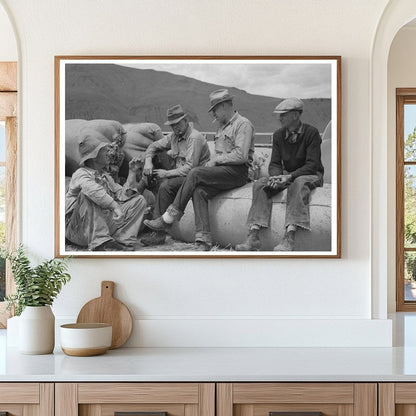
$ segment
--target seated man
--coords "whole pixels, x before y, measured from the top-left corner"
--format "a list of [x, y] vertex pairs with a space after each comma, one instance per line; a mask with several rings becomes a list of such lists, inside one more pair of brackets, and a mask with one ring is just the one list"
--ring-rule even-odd
[[[185, 180], [186, 176], [193, 167], [202, 166], [210, 160], [210, 153], [207, 142], [203, 135], [191, 126], [188, 120], [187, 115], [179, 104], [167, 109], [167, 121], [164, 125], [168, 125], [172, 128], [172, 133], [157, 141], [150, 144], [145, 153], [145, 164], [143, 170], [143, 174], [149, 178], [153, 173], [158, 180], [159, 184], [158, 190], [156, 194], [156, 200], [153, 218], [157, 218], [166, 211], [168, 207], [174, 200], [177, 192]], [[175, 163], [175, 168], [169, 170], [161, 169], [154, 169], [153, 162], [153, 158], [157, 153], [168, 150]], [[142, 237], [140, 241], [143, 245], [148, 246], [163, 244], [165, 242], [166, 232], [163, 230], [155, 231]]]
[[321, 138], [318, 130], [314, 127], [300, 121], [300, 117], [303, 111], [303, 102], [296, 98], [290, 98], [281, 102], [274, 110], [282, 127], [273, 134], [273, 145], [269, 170], [269, 177], [259, 179], [253, 185], [253, 198], [247, 221], [249, 228], [249, 235], [245, 242], [236, 246], [236, 251], [255, 251], [260, 250], [259, 229], [269, 227], [272, 207], [272, 197], [287, 188], [287, 199], [285, 223], [285, 233], [281, 242], [275, 247], [273, 251], [294, 251], [295, 233], [298, 228], [310, 230], [309, 201], [310, 191], [323, 184], [323, 176], [324, 170], [321, 160]]
[[192, 197], [194, 207], [196, 232], [195, 237], [195, 251], [209, 251], [212, 247], [208, 208], [208, 201], [222, 191], [229, 190], [246, 184], [248, 180], [248, 168], [253, 159], [254, 147], [254, 127], [248, 119], [242, 116], [234, 109], [233, 98], [226, 89], [213, 91], [210, 95], [210, 107], [208, 111], [213, 113], [214, 119], [220, 124], [215, 137], [215, 153], [211, 156], [211, 160], [203, 167], [196, 167], [191, 170], [176, 195], [175, 199], [162, 216], [150, 221], [145, 219], [144, 224], [155, 231], [166, 230], [176, 220], [180, 220], [189, 201]]
[[102, 142], [90, 132], [79, 141], [80, 167], [73, 173], [66, 195], [65, 219], [66, 225], [65, 237], [67, 241], [80, 246], [87, 247], [91, 251], [133, 251], [146, 208], [145, 198], [137, 192], [136, 172], [140, 164], [138, 160], [134, 159], [130, 161], [128, 179], [123, 187], [115, 182], [109, 173], [104, 170], [108, 163], [107, 153], [108, 149], [108, 143]]

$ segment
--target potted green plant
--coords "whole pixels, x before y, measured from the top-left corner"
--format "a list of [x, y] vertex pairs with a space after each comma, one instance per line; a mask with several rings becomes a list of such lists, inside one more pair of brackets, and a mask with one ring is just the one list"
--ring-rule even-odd
[[15, 251], [5, 253], [6, 258], [10, 261], [11, 268], [16, 286], [16, 292], [5, 297], [9, 310], [14, 310], [14, 314], [19, 316], [19, 351], [27, 354], [44, 354], [51, 353], [54, 348], [55, 319], [51, 307], [53, 302], [63, 287], [70, 279], [67, 262], [68, 258], [46, 260], [36, 266], [32, 266], [23, 246], [19, 246]]

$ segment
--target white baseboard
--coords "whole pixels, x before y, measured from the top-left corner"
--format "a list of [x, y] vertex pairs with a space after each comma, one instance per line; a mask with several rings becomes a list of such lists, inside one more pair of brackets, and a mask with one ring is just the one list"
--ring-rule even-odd
[[[208, 318], [176, 317], [139, 317], [134, 320], [132, 336], [124, 346], [129, 347], [392, 347], [392, 320], [350, 319], [281, 319], [240, 317], [236, 318], [212, 317]], [[75, 317], [57, 317], [56, 321], [57, 329], [61, 323], [75, 322]]]

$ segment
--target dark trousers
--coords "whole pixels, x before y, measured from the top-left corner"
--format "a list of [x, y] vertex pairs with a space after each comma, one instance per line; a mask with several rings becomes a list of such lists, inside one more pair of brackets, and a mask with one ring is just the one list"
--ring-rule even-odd
[[253, 184], [253, 195], [252, 204], [248, 216], [247, 223], [249, 227], [254, 225], [265, 228], [269, 227], [272, 207], [272, 197], [287, 188], [287, 200], [285, 222], [285, 228], [289, 225], [295, 225], [304, 229], [310, 230], [310, 223], [309, 204], [310, 192], [317, 187], [322, 185], [322, 177], [317, 175], [305, 175], [297, 177], [292, 183], [279, 186], [277, 189], [271, 189], [267, 187], [268, 177], [261, 178]]
[[210, 229], [208, 207], [208, 201], [221, 192], [242, 186], [247, 183], [248, 167], [243, 165], [230, 165], [226, 166], [202, 167], [197, 167], [191, 170], [176, 195], [175, 199], [168, 209], [168, 213], [178, 220], [181, 218], [190, 199], [192, 198], [193, 202], [195, 217], [195, 227], [196, 231], [195, 240], [212, 244]]
[[186, 176], [182, 176], [180, 177], [166, 178], [161, 181], [159, 185], [158, 189], [156, 193], [156, 199], [153, 218], [160, 217], [164, 213], [165, 213], [170, 204], [174, 201], [176, 195], [181, 186], [185, 182]]

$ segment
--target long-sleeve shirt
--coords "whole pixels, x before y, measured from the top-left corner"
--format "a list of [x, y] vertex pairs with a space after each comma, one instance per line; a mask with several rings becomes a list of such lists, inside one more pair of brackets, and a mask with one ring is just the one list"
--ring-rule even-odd
[[202, 166], [210, 159], [210, 151], [206, 140], [202, 134], [189, 125], [184, 135], [181, 138], [172, 132], [163, 138], [149, 145], [144, 156], [147, 157], [153, 158], [156, 153], [166, 150], [170, 150], [170, 156], [175, 160], [175, 168], [168, 171], [168, 177], [186, 176], [193, 167]]
[[71, 213], [78, 197], [81, 192], [99, 206], [105, 209], [112, 209], [116, 207], [116, 203], [131, 199], [132, 192], [137, 194], [137, 191], [131, 188], [126, 183], [124, 187], [115, 182], [109, 173], [104, 172], [100, 172], [94, 169], [87, 167], [81, 167], [75, 171], [72, 177], [66, 194], [65, 209], [66, 214]]
[[269, 175], [274, 176], [281, 175], [285, 171], [291, 174], [293, 179], [299, 176], [321, 173], [323, 176], [324, 170], [321, 160], [321, 138], [317, 129], [310, 125], [303, 123], [295, 133], [296, 137], [294, 141], [286, 128], [278, 129], [273, 135], [273, 145], [270, 164], [269, 165]]
[[246, 118], [236, 112], [227, 124], [219, 128], [215, 136], [216, 165], [230, 165], [251, 164], [253, 159], [254, 147], [254, 128], [251, 122]]

